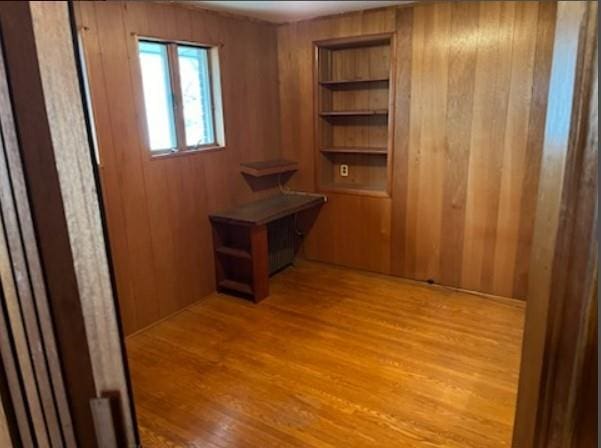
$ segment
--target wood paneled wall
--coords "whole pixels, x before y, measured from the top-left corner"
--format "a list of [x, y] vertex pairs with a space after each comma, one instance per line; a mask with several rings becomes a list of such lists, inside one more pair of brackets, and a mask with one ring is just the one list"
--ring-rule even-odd
[[[272, 158], [279, 154], [279, 109], [277, 83], [276, 31], [274, 26], [173, 5], [149, 2], [112, 2], [75, 2], [75, 11], [85, 50], [101, 166], [100, 172], [110, 241], [122, 318], [126, 335], [145, 327], [214, 291], [214, 269], [208, 213], [269, 193], [269, 190], [253, 192], [239, 172], [239, 162]], [[147, 150], [141, 86], [135, 37], [137, 35], [221, 45], [220, 58], [227, 147], [223, 150], [151, 160]]]
[[[101, 165], [100, 172], [121, 312], [127, 335], [180, 309], [215, 290], [208, 213], [273, 192], [251, 188], [239, 173], [239, 162], [283, 156], [299, 161], [300, 169], [290, 184], [297, 189], [315, 190], [313, 75], [313, 40], [396, 31], [396, 74], [395, 123], [391, 198], [331, 193], [305, 243], [305, 255], [312, 259], [508, 296], [526, 297], [527, 275], [544, 122], [555, 9], [555, 2], [445, 2], [361, 12], [278, 26], [173, 5], [150, 2], [75, 2], [75, 9], [86, 57]], [[134, 35], [223, 45], [220, 51], [227, 146], [225, 150], [152, 160], [147, 152], [142, 96]]]
[[279, 26], [278, 47], [282, 147], [285, 157], [300, 160], [300, 173], [292, 180], [293, 187], [315, 190], [313, 104], [313, 40], [397, 31], [396, 85], [392, 191], [390, 199], [330, 193], [328, 205], [324, 206], [304, 246], [307, 258], [423, 280], [431, 279], [438, 283], [505, 296], [525, 298], [545, 117], [556, 8], [555, 2], [435, 2], [406, 7], [367, 11]]

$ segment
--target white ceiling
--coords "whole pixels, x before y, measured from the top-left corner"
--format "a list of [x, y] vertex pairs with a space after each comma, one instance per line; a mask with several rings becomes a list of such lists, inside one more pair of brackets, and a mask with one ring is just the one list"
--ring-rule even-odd
[[242, 15], [276, 23], [282, 23], [347, 12], [396, 5], [411, 2], [407, 1], [386, 0], [382, 1], [274, 1], [270, 0], [256, 1], [231, 1], [209, 0], [203, 1], [193, 0], [186, 3], [207, 9], [227, 12]]

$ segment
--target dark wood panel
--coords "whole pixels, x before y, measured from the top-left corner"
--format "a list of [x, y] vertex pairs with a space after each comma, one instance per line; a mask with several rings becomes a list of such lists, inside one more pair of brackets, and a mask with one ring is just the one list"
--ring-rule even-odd
[[288, 446], [319, 447], [367, 446], [388, 447], [489, 447], [510, 446], [524, 311], [523, 301], [486, 298], [394, 278], [309, 262], [302, 262], [271, 279], [271, 295], [258, 306], [229, 296], [215, 294], [163, 322], [128, 339], [128, 344], [143, 444], [150, 447], [187, 446], [194, 443], [210, 447], [246, 446], [251, 447]]
[[[275, 193], [274, 185], [258, 190], [249, 185], [240, 173], [240, 163], [249, 160], [266, 160], [279, 158], [279, 115], [275, 26], [174, 5], [145, 2], [76, 2], [77, 20], [84, 44], [101, 162], [101, 177], [121, 310], [126, 333], [130, 334], [194, 302], [215, 290], [213, 254], [208, 213]], [[135, 35], [219, 45], [226, 140], [225, 150], [152, 160], [149, 156], [137, 51], [135, 44]]]
[[[291, 185], [308, 189], [315, 189], [314, 158], [326, 156], [311, 153], [314, 131], [309, 115], [316, 109], [309, 95], [313, 65], [310, 53], [314, 41], [396, 31], [394, 139], [391, 199], [375, 199], [369, 215], [362, 207], [363, 199], [349, 195], [334, 195], [317, 220], [305, 250], [306, 257], [422, 280], [430, 279], [438, 283], [523, 299], [527, 294], [527, 267], [532, 243], [533, 205], [537, 193], [556, 4], [550, 2], [434, 2], [403, 7], [361, 12], [285, 25], [278, 27], [278, 52], [280, 77], [281, 131], [284, 155], [299, 161], [300, 170]], [[370, 227], [375, 217], [391, 221], [383, 228]], [[348, 232], [349, 226], [372, 231]], [[390, 258], [374, 262], [373, 255]]]

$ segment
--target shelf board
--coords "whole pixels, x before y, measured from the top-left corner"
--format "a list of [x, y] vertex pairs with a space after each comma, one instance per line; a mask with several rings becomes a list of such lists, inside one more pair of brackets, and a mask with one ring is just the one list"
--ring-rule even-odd
[[226, 279], [221, 281], [220, 281], [218, 286], [221, 288], [230, 290], [245, 294], [252, 294], [253, 292], [252, 287], [248, 284], [232, 280]]
[[258, 161], [241, 163], [241, 172], [255, 177], [259, 177], [295, 171], [298, 169], [298, 162], [282, 159], [273, 159], [275, 160]]
[[244, 250], [225, 246], [221, 246], [216, 249], [217, 253], [235, 258], [244, 259], [251, 259], [251, 257], [250, 253]]
[[315, 42], [318, 47], [325, 49], [335, 50], [339, 49], [363, 47], [386, 45], [390, 45], [392, 33], [379, 33], [381, 34], [376, 34], [352, 37], [347, 37], [323, 40]]
[[319, 81], [320, 85], [325, 87], [348, 86], [352, 86], [356, 85], [376, 83], [389, 82], [389, 77], [383, 78], [368, 78], [358, 79], [336, 80], [331, 80]]
[[381, 197], [388, 197], [389, 195], [386, 190], [385, 186], [378, 186], [359, 184], [355, 184], [329, 183], [321, 185], [320, 190], [329, 192], [342, 193], [357, 194]]
[[386, 147], [330, 147], [319, 149], [323, 153], [331, 153], [354, 154], [368, 154], [387, 155], [388, 152]]
[[388, 109], [367, 109], [365, 110], [358, 110], [336, 111], [328, 111], [320, 112], [320, 116], [325, 117], [343, 117], [350, 116], [348, 117], [357, 116], [365, 116], [384, 115], [388, 115]]

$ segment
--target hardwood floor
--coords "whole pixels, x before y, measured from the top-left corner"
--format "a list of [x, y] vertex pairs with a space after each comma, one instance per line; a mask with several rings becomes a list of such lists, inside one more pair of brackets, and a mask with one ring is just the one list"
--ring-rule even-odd
[[237, 298], [215, 294], [147, 330], [130, 337], [127, 343], [141, 435], [145, 447], [488, 447], [510, 446], [524, 316], [524, 302], [507, 299], [489, 298], [323, 264], [303, 262], [275, 276], [271, 282], [272, 295], [258, 305]]

